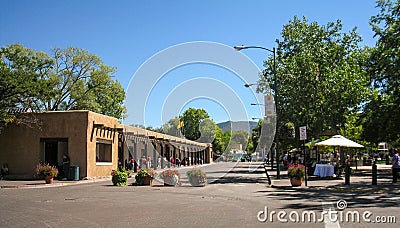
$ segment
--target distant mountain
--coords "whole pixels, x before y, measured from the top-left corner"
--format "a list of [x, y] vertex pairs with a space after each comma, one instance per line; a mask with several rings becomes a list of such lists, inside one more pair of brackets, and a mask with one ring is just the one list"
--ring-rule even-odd
[[239, 130], [248, 131], [251, 136], [252, 130], [253, 129], [257, 126], [258, 122], [252, 121], [225, 121], [227, 122], [222, 122], [217, 124], [219, 128], [221, 128], [223, 132], [230, 131], [237, 131]]

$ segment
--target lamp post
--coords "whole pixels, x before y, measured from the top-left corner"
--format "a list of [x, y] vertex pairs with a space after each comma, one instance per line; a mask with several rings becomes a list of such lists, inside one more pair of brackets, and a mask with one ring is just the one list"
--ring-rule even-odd
[[249, 84], [245, 84], [244, 86], [248, 88], [254, 85], [258, 85], [257, 84], [251, 83]]
[[[279, 158], [280, 160], [279, 145], [279, 141], [278, 112], [278, 93], [277, 84], [276, 63], [276, 51], [275, 46], [272, 50], [261, 46], [246, 46], [240, 45], [242, 46], [234, 46], [234, 49], [238, 51], [242, 51], [241, 50], [254, 48], [255, 49], [262, 49], [267, 51], [273, 53], [273, 60], [274, 64], [273, 68], [274, 74], [274, 96], [276, 111], [275, 109], [276, 119], [275, 142], [275, 147], [277, 155], [276, 157], [277, 161], [277, 179], [280, 179], [280, 163]], [[249, 87], [254, 84], [247, 84], [244, 86]]]

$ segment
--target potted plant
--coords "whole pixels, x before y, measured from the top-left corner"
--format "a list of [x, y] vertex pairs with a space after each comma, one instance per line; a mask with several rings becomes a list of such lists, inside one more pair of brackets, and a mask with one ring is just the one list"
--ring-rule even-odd
[[164, 186], [175, 186], [180, 185], [180, 175], [178, 171], [179, 170], [168, 169], [166, 170], [164, 170], [160, 175], [160, 176], [164, 181]]
[[45, 179], [47, 185], [53, 183], [54, 177], [57, 177], [58, 173], [58, 169], [54, 166], [48, 165], [50, 164], [38, 163], [36, 167], [36, 172], [40, 177]]
[[122, 168], [123, 169], [113, 170], [111, 173], [112, 178], [112, 182], [114, 186], [126, 186], [129, 174], [126, 170]]
[[199, 169], [194, 168], [194, 169], [187, 171], [186, 174], [189, 180], [189, 183], [193, 186], [205, 186], [207, 182], [207, 180], [206, 173]]
[[301, 164], [290, 164], [288, 167], [288, 175], [290, 179], [292, 186], [301, 186], [302, 184], [302, 180], [304, 179], [306, 170], [305, 166]]
[[153, 179], [155, 178], [157, 174], [153, 169], [149, 168], [147, 169], [140, 169], [136, 175], [135, 178], [136, 182], [136, 185], [148, 185], [152, 186]]

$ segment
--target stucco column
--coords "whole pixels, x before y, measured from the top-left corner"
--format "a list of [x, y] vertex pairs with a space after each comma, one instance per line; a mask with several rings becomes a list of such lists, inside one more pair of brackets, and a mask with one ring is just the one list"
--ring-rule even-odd
[[[149, 143], [148, 139], [145, 139], [144, 146], [145, 146], [144, 151], [144, 156], [146, 160], [147, 161], [148, 153], [148, 143]], [[145, 163], [145, 168], [150, 168], [148, 167], [147, 166], [147, 162]]]
[[151, 143], [152, 147], [151, 149], [153, 153], [152, 152], [151, 165], [154, 170], [158, 169], [157, 168], [157, 149], [156, 151], [157, 144], [155, 140], [152, 140]]
[[165, 146], [164, 142], [160, 141], [159, 143], [160, 147], [161, 163], [161, 168], [164, 169], [165, 165], [165, 157], [166, 159], [165, 150]]
[[169, 143], [165, 145], [166, 147], [165, 146], [166, 150], [166, 158], [168, 162], [167, 163], [167, 168], [170, 168], [170, 163], [171, 165], [170, 159], [171, 155], [170, 157], [170, 147]]
[[135, 173], [136, 173], [138, 168], [139, 162], [139, 160], [137, 151], [137, 147], [138, 141], [137, 143], [137, 139], [136, 137], [134, 141], [133, 139], [133, 155], [135, 163], [134, 162], [133, 168]]
[[191, 147], [189, 147], [189, 151], [191, 159], [191, 165], [193, 166], [195, 164], [194, 161], [194, 155], [193, 148]]

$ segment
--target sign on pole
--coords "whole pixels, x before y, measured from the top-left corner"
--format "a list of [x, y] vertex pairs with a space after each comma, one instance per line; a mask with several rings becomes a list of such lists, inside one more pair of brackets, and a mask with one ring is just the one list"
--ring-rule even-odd
[[[304, 158], [303, 163], [306, 167], [307, 161], [306, 161], [307, 159], [305, 147], [305, 140], [307, 139], [306, 126], [301, 126], [303, 127], [299, 127], [300, 133], [300, 140], [303, 141], [303, 152]], [[307, 171], [305, 174], [305, 186], [307, 186]]]
[[306, 126], [301, 126], [303, 127], [299, 127], [300, 135], [300, 140], [306, 140], [307, 139]]
[[270, 116], [275, 114], [275, 109], [274, 96], [272, 95], [266, 95], [264, 96], [265, 110], [265, 116]]

